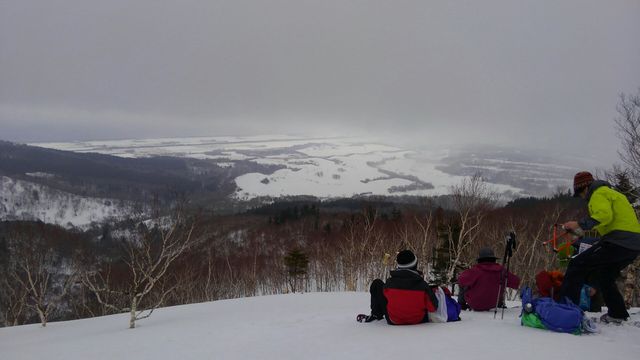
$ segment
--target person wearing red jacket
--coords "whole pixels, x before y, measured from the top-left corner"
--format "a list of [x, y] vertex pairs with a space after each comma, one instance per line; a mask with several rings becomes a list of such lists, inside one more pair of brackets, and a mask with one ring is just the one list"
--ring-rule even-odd
[[[496, 256], [491, 248], [484, 248], [480, 250], [476, 265], [460, 274], [458, 278], [458, 283], [461, 289], [458, 300], [464, 310], [469, 308], [475, 311], [486, 311], [495, 308], [500, 290], [502, 274], [506, 273], [506, 269], [501, 265], [496, 262]], [[518, 288], [520, 284], [520, 278], [510, 272], [507, 274], [507, 287], [514, 289]]]
[[390, 325], [407, 325], [428, 322], [428, 312], [436, 312], [438, 301], [435, 295], [423, 277], [422, 273], [417, 270], [417, 257], [409, 250], [403, 250], [396, 256], [397, 269], [391, 271], [386, 283], [379, 279], [373, 281], [370, 288], [371, 298], [371, 316], [358, 316], [358, 321], [369, 322], [385, 318]]

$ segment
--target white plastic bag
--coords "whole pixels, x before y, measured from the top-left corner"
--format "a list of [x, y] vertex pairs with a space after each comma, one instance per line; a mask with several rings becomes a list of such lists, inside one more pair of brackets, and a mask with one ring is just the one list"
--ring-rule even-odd
[[447, 313], [447, 309], [445, 293], [441, 287], [438, 287], [434, 292], [438, 301], [438, 304], [436, 312], [428, 312], [430, 322], [439, 323], [447, 322], [448, 317]]

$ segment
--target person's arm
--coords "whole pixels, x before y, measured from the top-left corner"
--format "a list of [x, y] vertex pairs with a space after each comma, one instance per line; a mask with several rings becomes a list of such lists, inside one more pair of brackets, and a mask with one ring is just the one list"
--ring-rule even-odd
[[427, 285], [426, 289], [425, 290], [425, 305], [428, 312], [435, 312], [439, 306], [439, 303], [437, 297], [432, 289]]
[[473, 269], [468, 269], [461, 273], [458, 277], [458, 283], [459, 285], [464, 287], [468, 287], [474, 284], [477, 278]]
[[588, 230], [597, 226], [609, 224], [613, 219], [612, 203], [605, 197], [603, 193], [595, 192], [592, 196], [590, 200], [588, 205], [589, 211], [589, 216], [584, 222], [585, 227], [582, 228]]
[[601, 223], [600, 222], [593, 218], [589, 216], [587, 216], [577, 222], [579, 227], [584, 230], [590, 230], [599, 225]]
[[510, 272], [509, 272], [507, 276], [507, 287], [514, 289], [518, 289], [520, 284], [520, 278]]

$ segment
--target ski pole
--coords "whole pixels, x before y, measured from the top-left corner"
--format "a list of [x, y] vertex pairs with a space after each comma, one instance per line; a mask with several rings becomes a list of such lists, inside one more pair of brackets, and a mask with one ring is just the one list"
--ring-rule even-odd
[[[514, 233], [510, 233], [509, 241], [513, 243], [511, 247], [510, 245], [509, 252], [508, 257], [506, 263], [506, 271], [504, 277], [503, 289], [503, 293], [501, 297], [504, 297], [504, 293], [506, 292], [506, 288], [508, 283], [508, 279], [510, 266], [510, 260], [512, 256], [512, 246], [513, 246], [515, 246], [515, 235]], [[504, 310], [506, 306], [506, 301], [502, 308], [501, 319], [502, 321], [504, 318]]]
[[[506, 242], [504, 255], [503, 258], [503, 265], [507, 264], [506, 265], [506, 274], [504, 268], [501, 272], [498, 295], [496, 302], [496, 306], [494, 312], [494, 319], [496, 318], [498, 306], [500, 305], [500, 301], [504, 296], [504, 295], [508, 281], [508, 276], [510, 260], [512, 253], [513, 247], [514, 249], [516, 245], [515, 234], [513, 231], [508, 234]], [[504, 316], [504, 306], [502, 312], [502, 320]]]

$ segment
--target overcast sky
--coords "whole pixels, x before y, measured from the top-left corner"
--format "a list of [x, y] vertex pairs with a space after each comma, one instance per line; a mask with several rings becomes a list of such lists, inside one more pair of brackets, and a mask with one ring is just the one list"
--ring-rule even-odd
[[98, 0], [0, 0], [0, 139], [19, 141], [46, 141], [206, 135], [301, 134], [376, 135], [415, 144], [439, 141], [514, 144], [579, 152], [597, 152], [613, 157], [618, 144], [612, 122], [620, 92], [633, 93], [640, 87], [640, 1], [536, 0], [525, 1], [361, 0], [240, 0], [220, 1]]

